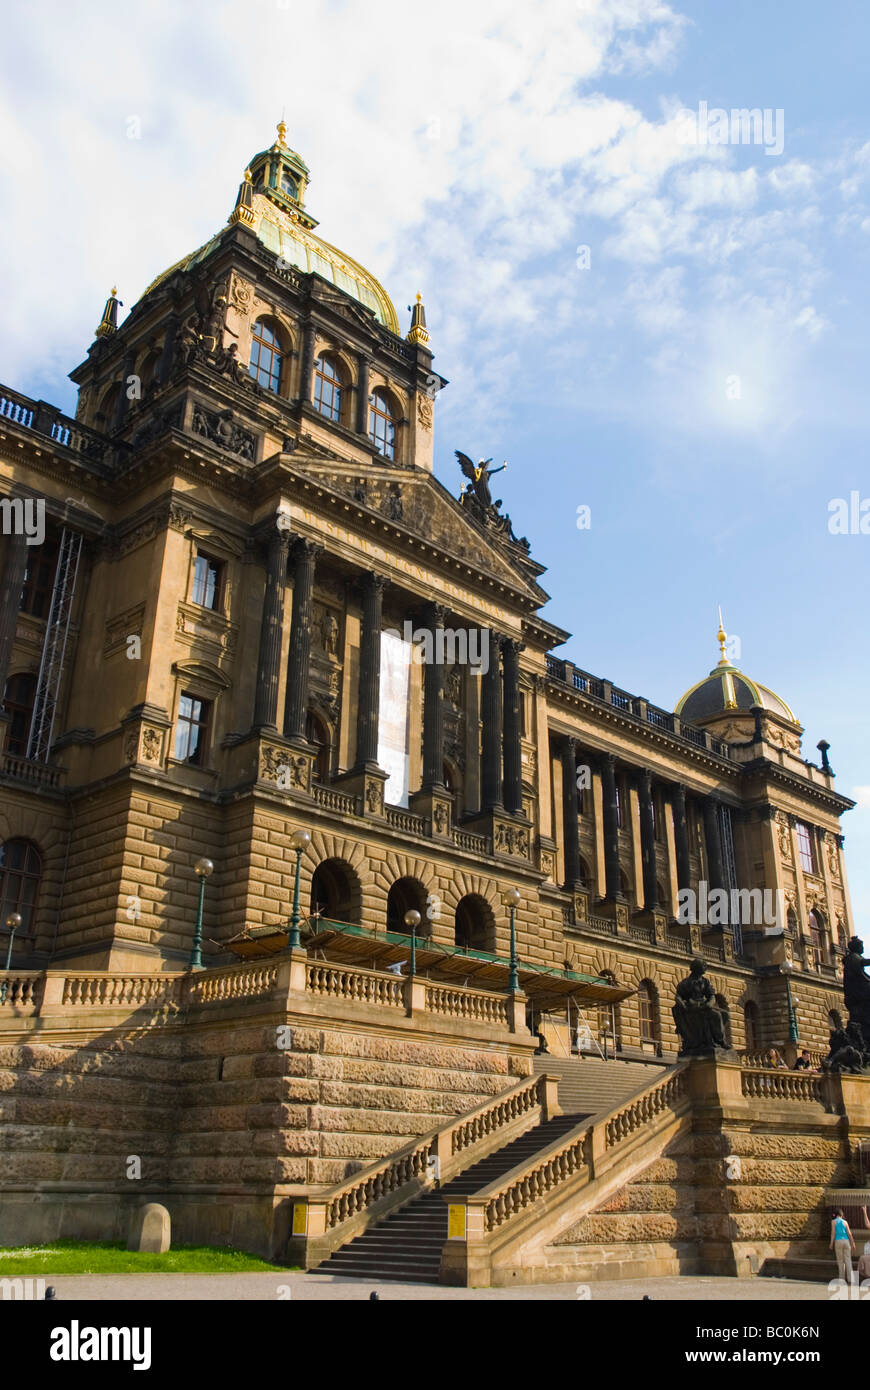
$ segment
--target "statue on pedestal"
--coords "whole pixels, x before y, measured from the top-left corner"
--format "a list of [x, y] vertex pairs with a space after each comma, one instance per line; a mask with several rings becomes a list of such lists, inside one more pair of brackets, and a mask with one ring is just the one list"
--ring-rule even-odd
[[677, 985], [676, 1001], [672, 1011], [676, 1029], [681, 1041], [680, 1057], [699, 1056], [708, 1054], [716, 1049], [729, 1050], [724, 1034], [721, 1011], [715, 1005], [715, 991], [706, 976], [706, 962], [700, 958], [694, 958], [690, 967], [690, 974]]
[[854, 936], [848, 943], [848, 949], [843, 961], [844, 1001], [849, 1013], [850, 1019], [859, 1025], [865, 1039], [870, 1038], [870, 980], [865, 973], [870, 967], [870, 961], [865, 960], [863, 940]]

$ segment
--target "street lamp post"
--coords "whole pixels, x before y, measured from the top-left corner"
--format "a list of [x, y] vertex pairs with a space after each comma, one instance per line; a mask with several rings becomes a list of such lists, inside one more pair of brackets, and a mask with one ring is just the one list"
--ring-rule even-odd
[[189, 968], [191, 970], [203, 968], [202, 955], [202, 939], [204, 896], [206, 880], [214, 870], [214, 863], [209, 859], [204, 857], [197, 860], [194, 866], [194, 870], [200, 880], [199, 897], [195, 930]]
[[[8, 915], [5, 925], [9, 934], [9, 939], [5, 967], [7, 975], [11, 967], [11, 961], [15, 932], [22, 924], [22, 917], [20, 913], [14, 912]], [[0, 1002], [5, 1002], [8, 984], [6, 977], [0, 986]]]
[[522, 899], [519, 890], [515, 888], [509, 888], [503, 895], [502, 901], [510, 909], [510, 958], [509, 991], [513, 995], [519, 991], [518, 969], [518, 959], [517, 955], [515, 917], [516, 909]]
[[300, 929], [300, 867], [302, 854], [311, 842], [311, 835], [307, 830], [299, 828], [293, 833], [290, 843], [296, 854], [293, 906], [291, 918], [291, 926], [288, 945], [291, 950], [298, 948], [301, 944]]
[[404, 914], [404, 922], [409, 932], [411, 940], [410, 969], [410, 974], [412, 977], [416, 975], [416, 932], [421, 922], [422, 918], [420, 912], [414, 909], [411, 909]]
[[796, 1044], [799, 1040], [799, 1032], [796, 1013], [791, 990], [790, 979], [794, 967], [792, 961], [786, 960], [782, 967], [786, 980], [788, 1019], [789, 1028], [788, 1039], [789, 1043]]

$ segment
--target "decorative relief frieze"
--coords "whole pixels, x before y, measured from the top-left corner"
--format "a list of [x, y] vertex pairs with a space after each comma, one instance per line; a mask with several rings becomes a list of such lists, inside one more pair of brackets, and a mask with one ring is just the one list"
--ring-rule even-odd
[[525, 827], [517, 826], [503, 822], [496, 822], [494, 829], [494, 849], [496, 853], [528, 859], [530, 847], [529, 832]]

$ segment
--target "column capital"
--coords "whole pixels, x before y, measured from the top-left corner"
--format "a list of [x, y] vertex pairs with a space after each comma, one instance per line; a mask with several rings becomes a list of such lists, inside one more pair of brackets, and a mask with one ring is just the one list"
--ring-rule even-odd
[[391, 582], [389, 578], [376, 571], [363, 571], [353, 582], [357, 591], [361, 593], [375, 593], [382, 594]]
[[293, 541], [293, 553], [295, 559], [303, 561], [316, 559], [324, 550], [324, 545], [320, 542], [306, 536], [296, 536]]

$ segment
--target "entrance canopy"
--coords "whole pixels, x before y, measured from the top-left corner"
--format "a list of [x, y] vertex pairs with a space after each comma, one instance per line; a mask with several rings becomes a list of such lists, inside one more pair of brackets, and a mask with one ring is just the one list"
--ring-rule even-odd
[[[372, 931], [354, 925], [312, 918], [303, 927], [308, 951], [333, 961], [374, 968], [384, 968], [410, 962], [411, 937], [405, 933]], [[465, 948], [416, 937], [416, 964], [418, 974], [439, 981], [450, 980], [458, 984], [473, 984], [502, 993], [509, 987], [510, 961], [489, 952]], [[633, 994], [633, 989], [614, 986], [604, 979], [567, 970], [558, 971], [520, 960], [518, 973], [520, 989], [538, 1006], [558, 1008], [568, 997], [615, 1004]]]

